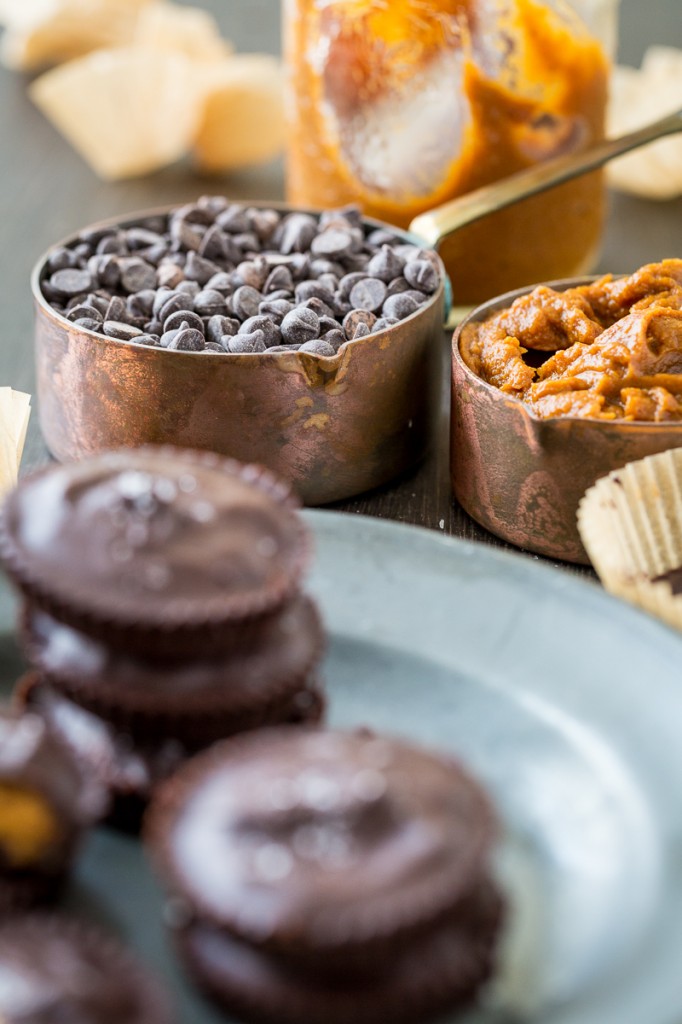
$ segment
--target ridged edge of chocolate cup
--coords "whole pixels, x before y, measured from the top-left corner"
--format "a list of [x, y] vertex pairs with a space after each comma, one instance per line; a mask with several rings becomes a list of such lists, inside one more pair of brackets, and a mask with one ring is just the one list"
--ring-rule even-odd
[[[208, 737], [207, 742], [256, 727], [262, 721], [278, 720], [277, 709], [306, 687], [313, 671], [323, 658], [326, 644], [323, 622], [317, 605], [309, 596], [303, 594], [295, 599], [300, 604], [301, 626], [308, 631], [310, 638], [310, 652], [305, 664], [298, 672], [283, 676], [271, 683], [268, 689], [253, 695], [241, 694], [237, 700], [230, 690], [216, 686], [204, 693], [167, 694], [160, 691], [149, 692], [96, 685], [88, 681], [49, 671], [40, 661], [29, 625], [30, 608], [26, 603], [20, 616], [20, 638], [25, 654], [30, 662], [50, 685], [78, 705], [110, 723], [118, 730], [151, 739], [171, 735], [185, 742], [203, 745], [202, 737]], [[287, 604], [277, 613], [283, 615], [292, 607]], [[163, 665], [159, 665], [159, 672], [163, 673]]]
[[[183, 747], [178, 761], [165, 776], [157, 780], [152, 780], [149, 787], [123, 785], [123, 779], [112, 774], [110, 766], [112, 762], [106, 754], [99, 757], [86, 757], [64, 729], [54, 723], [51, 717], [40, 704], [32, 703], [31, 692], [41, 687], [53, 692], [58, 699], [72, 703], [70, 699], [62, 694], [36, 672], [31, 672], [22, 677], [15, 690], [13, 698], [15, 705], [23, 710], [29, 710], [43, 719], [84, 770], [94, 775], [109, 797], [107, 813], [102, 819], [113, 827], [130, 834], [138, 834], [146, 809], [156, 788], [164, 783], [194, 754]], [[325, 696], [319, 688], [317, 679], [313, 676], [300, 691], [290, 696], [278, 710], [278, 724], [284, 728], [307, 723], [317, 724], [323, 716], [326, 708]], [[105, 728], [117, 732], [114, 726], [104, 720], [98, 719]], [[302, 695], [307, 698], [308, 707], [300, 707]], [[204, 749], [210, 744], [205, 744], [200, 749]], [[93, 713], [80, 709], [89, 715]], [[133, 743], [133, 752], [137, 749]]]
[[113, 974], [120, 971], [121, 984], [135, 991], [139, 1000], [139, 1016], [125, 1024], [177, 1024], [170, 998], [153, 970], [139, 962], [135, 952], [121, 943], [119, 939], [84, 919], [55, 913], [33, 913], [27, 916], [11, 917], [0, 923], [0, 943], [4, 934], [11, 936], [16, 935], [33, 943], [38, 954], [41, 941], [47, 934], [74, 944], [76, 948], [90, 953], [94, 951], [105, 972]]
[[[234, 597], [220, 610], [201, 608], [199, 601], [191, 616], [160, 614], [142, 622], [126, 615], [125, 605], [113, 608], [106, 613], [88, 606], [89, 595], [57, 593], [45, 582], [34, 559], [25, 556], [8, 531], [7, 519], [16, 493], [34, 481], [56, 470], [53, 465], [46, 466], [23, 478], [0, 506], [0, 560], [13, 582], [28, 599], [57, 619], [112, 646], [123, 646], [128, 650], [153, 652], [157, 656], [192, 653], [199, 645], [203, 651], [224, 651], [237, 643], [246, 642], [249, 628], [261, 618], [273, 613], [295, 593], [311, 556], [312, 544], [310, 531], [297, 512], [300, 503], [291, 486], [265, 467], [255, 464], [247, 464], [210, 452], [164, 445], [145, 445], [135, 449], [114, 449], [101, 455], [128, 455], [132, 452], [171, 458], [221, 471], [250, 485], [271, 497], [274, 504], [291, 512], [296, 560], [298, 564], [288, 579], [265, 587], [258, 599], [240, 600]], [[74, 464], [80, 466], [85, 461], [97, 461], [98, 455]]]
[[[355, 992], [351, 982], [340, 987], [331, 985], [325, 993], [310, 987], [303, 972], [291, 972], [289, 981], [279, 985], [274, 992], [268, 992], [268, 980], [261, 978], [250, 984], [244, 982], [244, 976], [229, 978], [208, 966], [193, 942], [193, 933], [204, 925], [201, 921], [191, 922], [173, 933], [173, 942], [182, 963], [197, 985], [220, 1006], [246, 1020], [268, 1024], [371, 1024], [389, 1020], [394, 1024], [415, 1024], [442, 1012], [462, 1010], [475, 1004], [477, 997], [494, 974], [497, 942], [504, 911], [504, 902], [495, 888], [491, 885], [491, 908], [479, 923], [479, 932], [451, 938], [446, 957], [439, 949], [439, 958], [428, 957], [429, 938], [437, 942], [442, 935], [441, 924], [424, 941], [425, 958], [419, 958], [419, 949], [404, 951], [395, 959], [417, 964], [417, 972], [402, 971], [396, 980], [396, 968], [370, 993], [362, 983]], [[247, 946], [247, 953], [256, 959], [269, 956], [262, 950]], [[227, 936], [239, 946], [240, 940]], [[276, 978], [278, 966], [272, 965]]]
[[[143, 824], [143, 839], [150, 852], [153, 866], [170, 893], [179, 899], [199, 918], [231, 932], [253, 946], [265, 949], [289, 949], [302, 955], [311, 945], [305, 940], [294, 941], [289, 935], [284, 943], [275, 936], [264, 938], [258, 929], [250, 929], [242, 916], [231, 918], [217, 914], [208, 900], [198, 899], [186, 884], [182, 871], [177, 869], [170, 834], [172, 822], [177, 813], [215, 767], [239, 758], [244, 747], [261, 746], [266, 756], [272, 735], [283, 735], [281, 726], [238, 735], [220, 742], [189, 759], [168, 780], [157, 787]], [[456, 759], [397, 738], [400, 745], [412, 746], [448, 765], [475, 794], [479, 803], [482, 822], [477, 842], [472, 842], [468, 858], [449, 878], [441, 877], [438, 884], [422, 885], [418, 894], [411, 892], [394, 901], [388, 913], [369, 915], [366, 903], [357, 905], [358, 916], [350, 928], [346, 921], [343, 933], [316, 937], [314, 948], [330, 952], [359, 949], [383, 948], [386, 944], [426, 930], [431, 923], [443, 919], [454, 909], [486, 867], [485, 857], [497, 834], [498, 826], [496, 815], [485, 791]], [[303, 725], [298, 727], [298, 732], [324, 732], [324, 729]], [[354, 731], [328, 729], [330, 733], [350, 733]]]

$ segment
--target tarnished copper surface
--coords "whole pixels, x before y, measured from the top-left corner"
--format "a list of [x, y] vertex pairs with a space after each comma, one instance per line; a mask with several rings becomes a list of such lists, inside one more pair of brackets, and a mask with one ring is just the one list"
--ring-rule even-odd
[[[671, 448], [682, 447], [682, 424], [601, 421], [569, 417], [539, 419], [519, 399], [511, 398], [479, 378], [465, 364], [460, 353], [459, 340], [467, 324], [480, 321], [508, 306], [515, 298], [532, 290], [527, 287], [495, 299], [477, 308], [459, 327], [453, 338], [451, 445], [451, 478], [454, 495], [469, 515], [494, 534], [523, 549], [557, 559], [590, 564], [576, 527], [577, 506], [584, 493], [598, 478], [628, 462]], [[586, 283], [590, 278], [550, 283], [559, 290]]]
[[[300, 352], [239, 355], [166, 351], [105, 338], [77, 327], [51, 309], [39, 290], [44, 257], [33, 272], [32, 285], [36, 308], [36, 351], [40, 421], [46, 444], [55, 457], [64, 461], [116, 446], [167, 443], [210, 450], [266, 465], [291, 481], [306, 504], [315, 505], [343, 499], [386, 482], [423, 458], [436, 432], [442, 365], [443, 288], [414, 315], [385, 331], [347, 344], [333, 357], [320, 358]], [[124, 225], [165, 211], [154, 210], [128, 217]]]

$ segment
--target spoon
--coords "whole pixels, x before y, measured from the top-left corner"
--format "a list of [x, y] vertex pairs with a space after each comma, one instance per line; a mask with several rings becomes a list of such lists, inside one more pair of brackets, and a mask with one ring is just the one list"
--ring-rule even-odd
[[460, 228], [528, 197], [535, 195], [595, 169], [623, 154], [666, 136], [682, 131], [682, 109], [628, 134], [599, 142], [585, 151], [553, 159], [512, 175], [502, 180], [475, 190], [416, 217], [410, 224], [409, 231], [435, 249], [444, 238]]

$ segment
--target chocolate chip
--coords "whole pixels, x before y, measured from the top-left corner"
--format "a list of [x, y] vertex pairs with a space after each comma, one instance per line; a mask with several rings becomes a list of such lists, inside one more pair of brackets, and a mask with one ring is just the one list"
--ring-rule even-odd
[[345, 271], [341, 263], [324, 258], [316, 258], [310, 262], [310, 273], [317, 278], [324, 274], [332, 274], [338, 279], [344, 276]]
[[350, 253], [353, 247], [353, 237], [350, 232], [331, 227], [325, 230], [314, 238], [310, 246], [311, 250], [315, 255], [330, 258], [342, 258]]
[[213, 343], [221, 344], [221, 339], [227, 336], [232, 336], [238, 333], [240, 322], [236, 319], [220, 315], [217, 315], [210, 318], [205, 329], [207, 339]]
[[406, 291], [402, 294], [413, 299], [419, 306], [424, 303], [428, 300], [428, 296], [423, 292], [416, 289], [411, 289]]
[[206, 342], [202, 351], [205, 352], [211, 352], [223, 354], [225, 350], [222, 345], [217, 343], [211, 342]]
[[204, 337], [203, 332], [190, 327], [182, 327], [177, 333], [168, 346], [168, 349], [182, 351], [201, 351], [204, 346]]
[[102, 295], [95, 293], [89, 293], [86, 297], [84, 305], [94, 308], [103, 316], [106, 314], [110, 300], [108, 296]]
[[132, 293], [147, 289], [155, 289], [157, 282], [157, 274], [155, 269], [143, 260], [135, 257], [120, 259], [121, 285], [128, 293]]
[[194, 224], [205, 226], [210, 225], [213, 221], [213, 216], [209, 210], [197, 203], [188, 203], [174, 210], [172, 217]]
[[293, 292], [294, 286], [293, 278], [290, 270], [285, 266], [280, 265], [271, 270], [263, 288], [263, 292], [267, 295], [277, 290], [284, 290], [289, 292]]
[[368, 334], [376, 321], [376, 316], [370, 311], [362, 309], [352, 309], [343, 319], [343, 328], [347, 339], [355, 338], [358, 325], [362, 323], [368, 328]]
[[243, 285], [247, 285], [258, 291], [261, 291], [269, 274], [269, 268], [267, 262], [261, 258], [253, 261], [244, 261], [238, 264], [235, 271]]
[[356, 340], [363, 337], [369, 336], [371, 333], [370, 327], [364, 322], [358, 323], [352, 336], [352, 340]]
[[159, 320], [153, 319], [144, 325], [144, 329], [147, 334], [160, 336], [163, 332], [163, 324]]
[[50, 254], [47, 260], [47, 268], [50, 273], [54, 273], [61, 270], [78, 267], [78, 256], [71, 250], [63, 247], [59, 247]]
[[130, 296], [127, 301], [127, 306], [129, 314], [136, 317], [143, 317], [147, 320], [152, 313], [155, 296], [155, 291], [152, 289], [148, 289], [136, 293]]
[[66, 316], [68, 320], [75, 322], [83, 318], [88, 318], [96, 320], [100, 325], [103, 321], [103, 317], [99, 310], [91, 305], [82, 304], [78, 304], [68, 310]]
[[185, 279], [184, 270], [175, 264], [165, 263], [158, 267], [157, 275], [159, 284], [163, 286], [167, 286], [173, 288], [180, 284]]
[[347, 339], [343, 331], [337, 328], [337, 329], [327, 332], [324, 336], [324, 340], [327, 344], [331, 345], [335, 352], [347, 341]]
[[275, 244], [284, 255], [296, 252], [303, 253], [309, 250], [312, 242], [317, 233], [317, 223], [312, 216], [302, 213], [290, 213], [282, 220], [274, 235]]
[[150, 347], [160, 347], [160, 337], [156, 334], [145, 333], [133, 339], [136, 344], [144, 345]]
[[137, 328], [126, 323], [108, 320], [103, 323], [103, 333], [109, 337], [125, 341], [131, 341], [140, 336], [143, 332]]
[[437, 290], [440, 282], [440, 276], [430, 261], [420, 259], [416, 259], [407, 263], [404, 269], [404, 276], [412, 288], [416, 289], [427, 294], [431, 294]]
[[310, 298], [317, 298], [324, 302], [329, 308], [333, 308], [335, 304], [334, 293], [315, 280], [308, 280], [302, 282], [296, 286], [295, 293], [296, 302], [301, 303]]
[[298, 307], [311, 309], [318, 317], [335, 318], [335, 310], [320, 299], [315, 297], [313, 297], [300, 302]]
[[394, 317], [382, 317], [375, 322], [371, 333], [377, 333], [394, 325], [400, 321]]
[[299, 351], [324, 356], [332, 356], [336, 354], [336, 351], [330, 343], [324, 339], [314, 339], [301, 345]]
[[113, 296], [104, 315], [104, 321], [121, 322], [126, 322], [128, 315], [127, 307], [125, 301], [119, 296]]
[[390, 317], [402, 320], [414, 313], [419, 307], [418, 303], [410, 296], [403, 292], [395, 295], [389, 296], [383, 306], [382, 313], [384, 317]]
[[410, 290], [409, 282], [402, 275], [392, 280], [389, 284], [387, 292], [387, 297]]
[[65, 297], [75, 296], [90, 291], [93, 285], [90, 272], [87, 270], [72, 268], [66, 268], [57, 271], [51, 275], [49, 282], [51, 286], [56, 292]]
[[294, 304], [288, 300], [282, 299], [270, 299], [260, 303], [258, 311], [261, 315], [269, 317], [275, 324], [280, 325], [285, 316], [294, 308]]
[[331, 273], [325, 273], [320, 275], [319, 275], [317, 279], [320, 285], [326, 287], [333, 295], [338, 288], [340, 278], [336, 275]]
[[210, 317], [216, 315], [225, 315], [227, 308], [225, 297], [219, 292], [211, 289], [205, 289], [198, 294], [194, 300], [194, 308], [196, 313], [203, 317]]
[[330, 223], [340, 219], [344, 220], [353, 227], [357, 228], [361, 226], [362, 220], [362, 213], [360, 207], [354, 202], [343, 207], [330, 210], [323, 211], [320, 216], [320, 226], [324, 227]]
[[202, 289], [198, 282], [191, 280], [183, 280], [177, 287], [176, 291], [182, 295], [189, 296], [193, 301]]
[[221, 213], [216, 218], [216, 224], [225, 231], [231, 234], [237, 234], [249, 231], [251, 225], [245, 210], [237, 204], [232, 204], [228, 209]]
[[339, 328], [339, 323], [335, 318], [323, 314], [320, 318], [320, 322], [319, 329], [320, 337], [324, 336], [331, 331]]
[[269, 241], [280, 222], [281, 216], [277, 211], [269, 209], [249, 208], [246, 212], [251, 229], [259, 238], [263, 242]]
[[204, 329], [204, 325], [203, 321], [199, 315], [186, 309], [182, 309], [174, 312], [169, 316], [163, 320], [164, 330], [168, 331], [180, 328], [191, 328], [195, 330], [203, 336]]
[[75, 319], [74, 324], [82, 329], [92, 331], [98, 333], [102, 331], [102, 321], [97, 319], [86, 317]]
[[259, 252], [261, 248], [261, 244], [259, 238], [252, 232], [246, 232], [242, 234], [236, 234], [232, 236], [232, 241], [234, 245], [240, 249], [243, 255], [251, 255]]
[[299, 344], [293, 344], [289, 345], [283, 345], [272, 347], [267, 350], [268, 354], [275, 353], [280, 353], [297, 351], [301, 348]]
[[204, 233], [197, 248], [198, 254], [202, 257], [214, 262], [227, 260], [233, 248], [228, 241], [226, 234], [216, 225], [212, 225]]
[[117, 257], [109, 255], [93, 255], [88, 260], [87, 267], [94, 282], [105, 288], [112, 290], [118, 287], [120, 279], [120, 269]]
[[367, 238], [367, 243], [373, 247], [380, 248], [386, 245], [393, 246], [397, 237], [384, 229], [376, 229], [369, 234]]
[[281, 333], [286, 342], [301, 344], [318, 337], [319, 333], [319, 318], [311, 309], [297, 307], [285, 316], [281, 325]]
[[163, 236], [159, 233], [150, 231], [143, 227], [132, 227], [126, 231], [126, 242], [130, 250], [137, 250], [160, 245], [166, 246]]
[[188, 254], [184, 270], [186, 280], [195, 281], [201, 285], [205, 285], [215, 273], [219, 272], [221, 268], [211, 261], [201, 256], [194, 252]]
[[235, 289], [234, 285], [229, 274], [221, 271], [213, 276], [207, 283], [206, 288], [219, 292], [225, 297], [232, 295]]
[[266, 316], [262, 315], [257, 315], [247, 319], [239, 328], [239, 334], [251, 334], [257, 332], [261, 332], [264, 338], [265, 346], [270, 347], [281, 344], [282, 336], [279, 327], [273, 323], [273, 321]]
[[395, 278], [401, 275], [405, 262], [389, 245], [384, 244], [379, 252], [371, 258], [367, 266], [368, 274], [378, 278], [388, 284]]
[[231, 308], [233, 313], [243, 321], [258, 314], [260, 304], [262, 300], [262, 296], [257, 290], [250, 286], [245, 285], [238, 288], [234, 293], [231, 299]]
[[370, 277], [357, 282], [353, 287], [350, 294], [350, 302], [357, 309], [364, 309], [373, 312], [380, 310], [387, 296], [387, 287], [385, 283], [377, 278]]
[[116, 233], [107, 235], [100, 240], [96, 247], [96, 252], [100, 254], [127, 255], [129, 251], [125, 239], [124, 232], [117, 231]]
[[338, 287], [339, 294], [345, 299], [348, 299], [355, 284], [367, 278], [367, 274], [363, 272], [353, 272], [345, 275], [340, 279]]
[[239, 334], [233, 337], [229, 338], [229, 352], [237, 354], [264, 352], [266, 349], [265, 339], [262, 331], [255, 331], [249, 334]]

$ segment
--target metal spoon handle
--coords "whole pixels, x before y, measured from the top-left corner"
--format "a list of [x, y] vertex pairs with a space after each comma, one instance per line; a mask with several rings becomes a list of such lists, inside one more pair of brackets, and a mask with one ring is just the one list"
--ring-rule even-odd
[[616, 157], [660, 138], [682, 131], [682, 109], [649, 125], [618, 138], [603, 141], [580, 153], [554, 159], [517, 173], [503, 180], [473, 191], [417, 217], [411, 222], [409, 230], [434, 248], [447, 236], [465, 225], [528, 197], [539, 193], [601, 166]]

